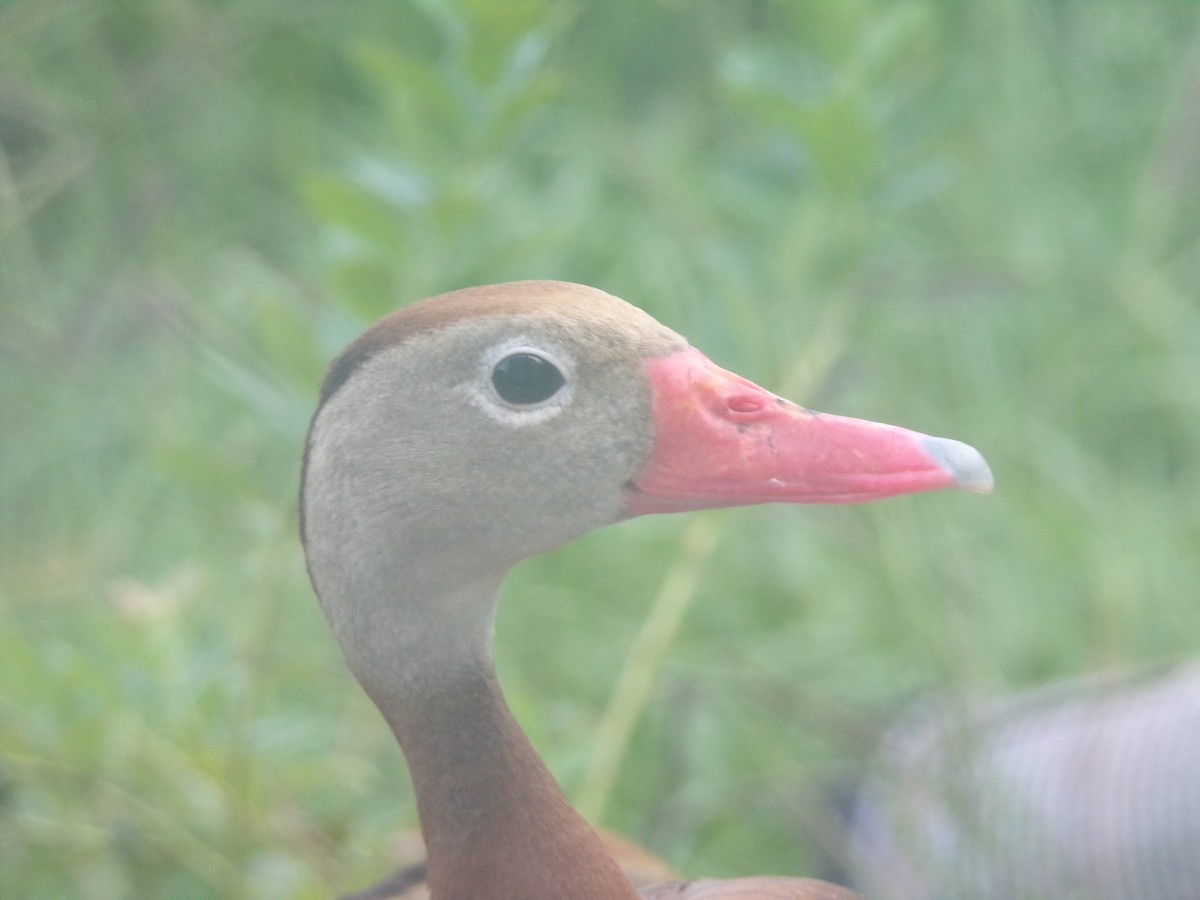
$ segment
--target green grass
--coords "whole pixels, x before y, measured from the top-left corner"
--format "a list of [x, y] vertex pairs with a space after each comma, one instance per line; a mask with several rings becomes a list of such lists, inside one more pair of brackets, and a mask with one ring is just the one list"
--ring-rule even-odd
[[[928, 689], [988, 695], [1072, 674], [1195, 655], [1200, 641], [1200, 140], [1200, 7], [1190, 0], [956, 3], [951, 0], [673, 3], [419, 2], [12, 0], [0, 9], [0, 893], [6, 896], [324, 897], [383, 873], [392, 830], [416, 821], [405, 773], [390, 736], [344, 670], [307, 585], [295, 532], [295, 487], [304, 431], [324, 363], [374, 316], [438, 290], [530, 276], [591, 282], [645, 307], [720, 362], [812, 406], [965, 439], [986, 453], [998, 478], [994, 497], [920, 496], [862, 508], [769, 508], [625, 523], [517, 570], [500, 613], [497, 657], [514, 709], [569, 791], [689, 874], [811, 871], [836, 830], [824, 789], [856, 772], [886, 718]], [[619, 691], [623, 671], [650, 692]]]

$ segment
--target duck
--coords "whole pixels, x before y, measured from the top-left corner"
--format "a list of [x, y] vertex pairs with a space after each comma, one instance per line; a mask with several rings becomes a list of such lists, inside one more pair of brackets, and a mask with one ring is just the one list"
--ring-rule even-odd
[[407, 761], [426, 851], [427, 886], [433, 900], [847, 900], [858, 894], [815, 879], [770, 876], [671, 882], [638, 890], [614, 860], [596, 830], [575, 811], [509, 709], [495, 673], [492, 644], [500, 586], [511, 567], [593, 530], [638, 516], [767, 503], [853, 503], [948, 487], [987, 493], [993, 478], [981, 454], [966, 444], [888, 425], [810, 411], [718, 366], [647, 312], [601, 290], [563, 281], [522, 281], [456, 290], [394, 311], [366, 330], [330, 363], [309, 429], [301, 477], [301, 540], [314, 593], [351, 672], [385, 720]]

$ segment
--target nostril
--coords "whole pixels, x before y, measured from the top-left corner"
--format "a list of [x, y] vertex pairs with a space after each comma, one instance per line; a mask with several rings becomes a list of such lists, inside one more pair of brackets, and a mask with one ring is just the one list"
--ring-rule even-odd
[[746, 395], [729, 397], [726, 403], [727, 409], [735, 413], [752, 413], [760, 411], [764, 405], [763, 401], [759, 398]]

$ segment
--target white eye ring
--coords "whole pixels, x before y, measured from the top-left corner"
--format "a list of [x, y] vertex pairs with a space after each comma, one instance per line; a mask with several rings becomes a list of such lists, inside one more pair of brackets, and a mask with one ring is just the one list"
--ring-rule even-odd
[[[481, 357], [477, 376], [474, 383], [462, 386], [471, 402], [496, 421], [509, 426], [524, 426], [538, 424], [556, 416], [573, 401], [575, 380], [573, 360], [559, 345], [533, 339], [523, 335], [514, 337], [488, 348]], [[562, 377], [563, 384], [546, 399], [529, 403], [511, 402], [500, 395], [494, 383], [494, 375], [497, 365], [509, 357], [526, 354], [543, 360], [555, 367]]]

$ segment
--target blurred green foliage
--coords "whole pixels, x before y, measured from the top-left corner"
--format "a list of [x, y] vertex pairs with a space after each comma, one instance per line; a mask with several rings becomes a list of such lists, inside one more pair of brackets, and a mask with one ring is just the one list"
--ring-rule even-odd
[[229, 0], [13, 0], [0, 6], [0, 888], [4, 896], [324, 897], [384, 873], [389, 832], [416, 819], [399, 753], [342, 666], [311, 598], [295, 536], [295, 489], [304, 431], [324, 363], [371, 318], [425, 295], [472, 284], [540, 276], [589, 282], [642, 305], [726, 365], [813, 405], [966, 439], [986, 452], [998, 476], [995, 497], [923, 496], [857, 509], [764, 509], [710, 514], [715, 550], [677, 562], [687, 519], [639, 521], [600, 533], [515, 573], [499, 620], [498, 659], [515, 710], [570, 792], [587, 780], [594, 734], [652, 597], [678, 565], [690, 567], [700, 587], [655, 674], [655, 689], [604, 803], [607, 823], [641, 840], [689, 874], [813, 871], [838, 845], [826, 787], [853, 774], [885, 719], [924, 690], [991, 693], [1061, 675], [1196, 654], [1200, 634], [1200, 10], [1192, 0], [994, 0], [802, 0], [564, 2]]

